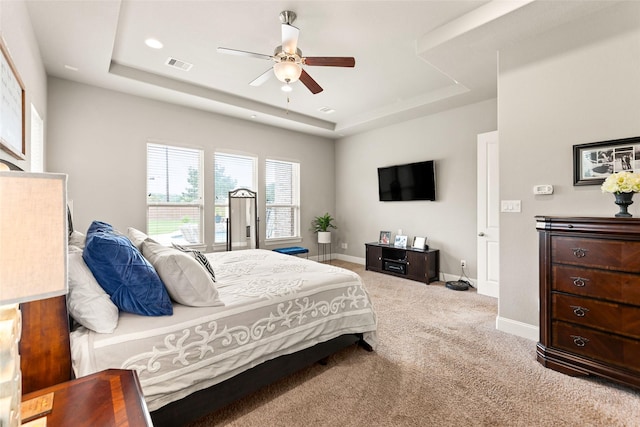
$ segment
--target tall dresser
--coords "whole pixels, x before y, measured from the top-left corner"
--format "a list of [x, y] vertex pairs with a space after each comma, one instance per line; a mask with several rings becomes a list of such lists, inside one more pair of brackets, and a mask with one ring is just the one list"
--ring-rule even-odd
[[571, 375], [596, 375], [629, 386], [640, 388], [640, 219], [621, 218], [551, 217], [538, 216], [535, 221], [539, 235], [540, 265], [540, 340], [537, 346], [537, 360], [546, 367]]

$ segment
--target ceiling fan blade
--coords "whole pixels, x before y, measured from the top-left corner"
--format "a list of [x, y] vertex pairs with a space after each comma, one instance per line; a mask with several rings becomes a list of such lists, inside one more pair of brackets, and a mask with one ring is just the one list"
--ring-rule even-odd
[[307, 72], [303, 69], [299, 79], [314, 95], [323, 91], [323, 89]]
[[292, 55], [296, 53], [298, 41], [299, 33], [299, 29], [291, 25], [287, 24], [281, 24], [282, 32], [282, 48], [285, 53]]
[[270, 68], [267, 70], [251, 82], [250, 85], [256, 87], [261, 85], [268, 80], [274, 75], [273, 70], [273, 68]]
[[235, 55], [240, 56], [251, 57], [259, 59], [263, 59], [270, 60], [274, 58], [270, 55], [261, 54], [250, 52], [233, 49], [218, 47], [216, 52], [221, 53]]
[[355, 58], [351, 57], [303, 57], [303, 64], [311, 66], [324, 66], [347, 67], [355, 67]]

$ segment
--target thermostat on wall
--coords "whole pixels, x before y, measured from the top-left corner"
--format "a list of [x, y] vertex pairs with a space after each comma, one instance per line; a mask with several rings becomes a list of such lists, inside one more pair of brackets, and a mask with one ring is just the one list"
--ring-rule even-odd
[[548, 195], [553, 194], [554, 188], [553, 190], [553, 185], [537, 185], [533, 187], [533, 192], [534, 194], [543, 195]]

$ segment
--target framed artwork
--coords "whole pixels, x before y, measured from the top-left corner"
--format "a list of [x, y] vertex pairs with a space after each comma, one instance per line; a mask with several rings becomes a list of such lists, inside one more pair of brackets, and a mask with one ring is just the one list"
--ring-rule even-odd
[[412, 248], [419, 249], [425, 249], [426, 239], [425, 237], [416, 237], [418, 236], [414, 237], [412, 245]]
[[601, 185], [608, 176], [621, 171], [640, 172], [640, 137], [633, 137], [622, 139], [575, 145], [573, 147], [573, 152], [574, 186], [585, 185]]
[[25, 89], [13, 62], [10, 57], [7, 49], [2, 39], [0, 37], [0, 96], [2, 101], [0, 107], [0, 147], [17, 159], [25, 159], [26, 152], [25, 137]]
[[394, 245], [395, 247], [406, 248], [407, 242], [407, 236], [400, 235], [396, 235]]
[[389, 231], [380, 231], [379, 242], [379, 244], [390, 244], [391, 234], [391, 232]]

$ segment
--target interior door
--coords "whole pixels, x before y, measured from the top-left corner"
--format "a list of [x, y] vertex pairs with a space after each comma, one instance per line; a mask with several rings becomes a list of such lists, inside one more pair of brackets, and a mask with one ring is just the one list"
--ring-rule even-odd
[[499, 185], [499, 158], [498, 131], [478, 134], [477, 161], [477, 268], [478, 293], [498, 298], [499, 294], [499, 218], [500, 214]]

